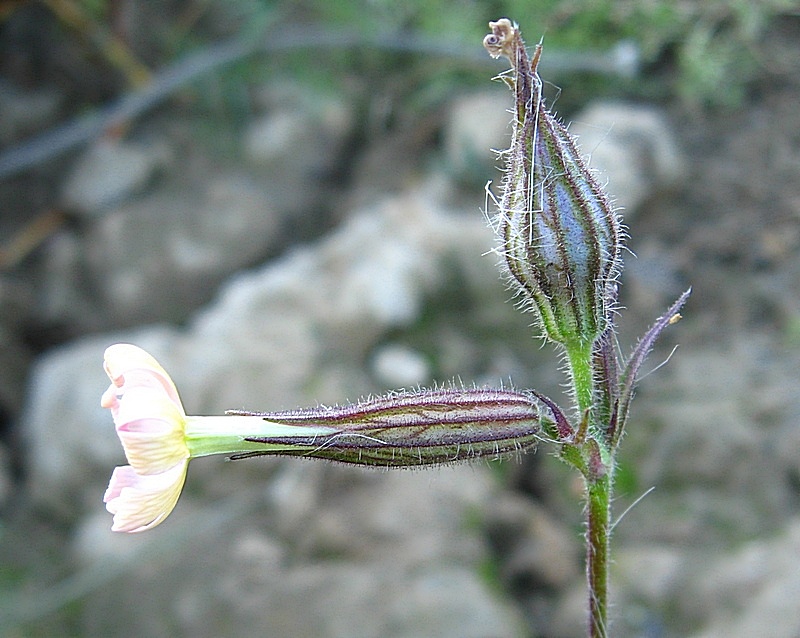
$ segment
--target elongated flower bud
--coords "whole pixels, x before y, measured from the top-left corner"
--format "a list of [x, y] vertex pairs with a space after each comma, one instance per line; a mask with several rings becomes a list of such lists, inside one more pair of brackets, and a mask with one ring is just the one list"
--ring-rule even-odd
[[[533, 447], [537, 443], [541, 427], [538, 408], [529, 396], [514, 391], [493, 389], [440, 389], [397, 393], [347, 406], [271, 413], [232, 412], [249, 416], [260, 416], [272, 423], [319, 428], [332, 428], [336, 433], [320, 436], [308, 436], [299, 428], [297, 437], [281, 437], [280, 443], [286, 447], [294, 445], [296, 449], [283, 449], [279, 454], [320, 458], [353, 464], [392, 467], [439, 464], [481, 457], [492, 457]], [[277, 441], [270, 437], [248, 437], [249, 442], [271, 444]], [[238, 458], [261, 455], [259, 450], [231, 457]]]
[[614, 296], [614, 281], [619, 269], [621, 237], [620, 224], [607, 196], [581, 157], [574, 138], [543, 104], [541, 78], [536, 73], [542, 45], [537, 45], [530, 61], [517, 26], [505, 19], [489, 23], [492, 33], [486, 36], [484, 45], [492, 57], [506, 56], [512, 63], [512, 77], [507, 79], [515, 94], [512, 146], [505, 153], [506, 166], [497, 229], [502, 243], [501, 250], [511, 276], [538, 313], [546, 336], [559, 343], [592, 342], [605, 328]]

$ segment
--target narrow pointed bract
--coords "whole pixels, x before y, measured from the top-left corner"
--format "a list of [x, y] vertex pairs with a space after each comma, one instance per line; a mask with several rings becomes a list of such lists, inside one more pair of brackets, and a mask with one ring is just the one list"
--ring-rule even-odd
[[667, 327], [677, 322], [681, 317], [679, 312], [688, 300], [692, 289], [688, 289], [671, 305], [669, 309], [656, 320], [637, 344], [628, 360], [626, 365], [619, 378], [619, 403], [615, 419], [619, 422], [618, 430], [612, 442], [615, 446], [618, 441], [622, 430], [627, 420], [631, 402], [638, 379], [640, 368], [650, 353], [661, 334]]
[[490, 23], [491, 33], [485, 37], [484, 46], [493, 57], [506, 56], [512, 64], [511, 77], [503, 77], [512, 87], [515, 97], [512, 144], [505, 154], [505, 176], [496, 227], [501, 241], [500, 249], [512, 281], [518, 284], [523, 296], [538, 313], [545, 336], [559, 343], [582, 341], [591, 343], [607, 327], [614, 296], [614, 284], [620, 265], [621, 229], [619, 219], [603, 189], [582, 158], [574, 138], [546, 107], [542, 95], [542, 82], [536, 69], [543, 48], [538, 44], [529, 60], [519, 29], [506, 18]]

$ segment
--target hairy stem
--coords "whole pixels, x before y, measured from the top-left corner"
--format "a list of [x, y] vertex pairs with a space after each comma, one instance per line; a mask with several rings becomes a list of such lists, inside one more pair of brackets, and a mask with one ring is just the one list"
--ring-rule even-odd
[[565, 344], [570, 377], [576, 403], [581, 416], [585, 415], [593, 407], [594, 395], [593, 363], [592, 354], [592, 343], [582, 339], [576, 339]]
[[582, 418], [588, 419], [587, 441], [575, 441], [583, 450], [582, 461], [586, 490], [586, 564], [589, 601], [589, 616], [588, 637], [593, 638], [607, 638], [607, 631], [609, 546], [611, 496], [613, 481], [613, 464], [606, 453], [606, 442], [593, 418], [594, 386], [592, 344], [584, 340], [566, 343], [567, 356], [574, 397]]
[[587, 552], [587, 579], [589, 591], [589, 622], [588, 635], [592, 638], [607, 638], [608, 580], [610, 528], [610, 503], [612, 482], [610, 476], [606, 475], [595, 480], [586, 479], [587, 501], [587, 528], [586, 532]]

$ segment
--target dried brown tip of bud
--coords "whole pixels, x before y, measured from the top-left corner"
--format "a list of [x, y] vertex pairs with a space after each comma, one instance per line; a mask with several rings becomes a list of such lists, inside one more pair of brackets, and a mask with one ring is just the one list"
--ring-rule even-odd
[[494, 58], [504, 56], [513, 62], [515, 57], [514, 52], [515, 46], [518, 42], [519, 38], [519, 32], [516, 25], [506, 18], [503, 18], [495, 22], [489, 22], [489, 27], [492, 32], [484, 37], [483, 44], [490, 56]]

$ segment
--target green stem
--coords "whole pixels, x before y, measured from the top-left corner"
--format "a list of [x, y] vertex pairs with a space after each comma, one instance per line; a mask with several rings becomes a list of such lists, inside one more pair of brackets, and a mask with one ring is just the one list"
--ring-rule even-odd
[[591, 341], [579, 339], [565, 344], [570, 375], [577, 405], [581, 416], [593, 406], [594, 392], [592, 349], [593, 345]]
[[613, 479], [613, 461], [606, 457], [605, 441], [597, 439], [597, 424], [593, 422], [594, 387], [592, 343], [583, 340], [565, 343], [574, 396], [581, 418], [589, 418], [587, 437], [586, 441], [576, 441], [577, 446], [582, 448], [581, 458], [586, 490], [586, 564], [589, 601], [589, 620], [588, 637], [593, 638], [604, 638], [608, 636], [607, 630], [610, 536], [610, 508]]
[[607, 638], [607, 629], [609, 550], [610, 532], [610, 517], [611, 477], [607, 475], [595, 480], [586, 479], [587, 501], [587, 529], [586, 533], [587, 549], [587, 577], [589, 592], [589, 628], [588, 635], [592, 638]]

